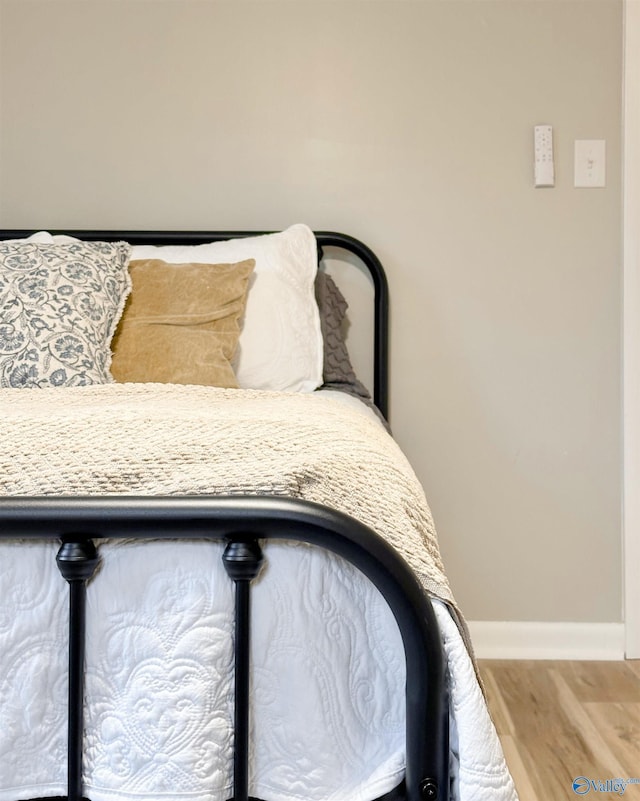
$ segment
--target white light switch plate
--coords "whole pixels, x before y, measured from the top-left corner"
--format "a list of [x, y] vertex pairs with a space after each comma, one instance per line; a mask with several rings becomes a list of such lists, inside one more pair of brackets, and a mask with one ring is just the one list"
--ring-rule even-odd
[[605, 140], [575, 140], [574, 157], [574, 186], [583, 188], [596, 187], [604, 187], [606, 180], [606, 155]]

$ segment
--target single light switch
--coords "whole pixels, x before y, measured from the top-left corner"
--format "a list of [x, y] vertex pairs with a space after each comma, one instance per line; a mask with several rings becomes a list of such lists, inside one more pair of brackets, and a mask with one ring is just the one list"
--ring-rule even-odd
[[575, 140], [574, 159], [574, 186], [582, 188], [595, 187], [604, 187], [606, 179], [605, 167], [606, 155], [605, 140]]

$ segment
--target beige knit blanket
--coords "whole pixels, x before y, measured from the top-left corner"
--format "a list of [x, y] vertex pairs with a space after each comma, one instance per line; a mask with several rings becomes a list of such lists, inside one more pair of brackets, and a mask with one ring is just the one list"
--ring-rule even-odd
[[429, 594], [454, 604], [441, 561], [433, 521], [422, 489], [402, 451], [376, 420], [322, 393], [306, 394], [278, 393], [157, 384], [112, 384], [72, 388], [0, 390], [0, 494], [15, 496], [70, 495], [147, 495], [240, 494], [285, 495], [325, 504], [354, 517], [374, 529], [402, 554]]

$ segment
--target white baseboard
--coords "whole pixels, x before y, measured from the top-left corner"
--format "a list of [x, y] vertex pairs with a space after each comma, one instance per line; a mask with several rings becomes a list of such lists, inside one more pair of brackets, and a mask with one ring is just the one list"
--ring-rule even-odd
[[586, 660], [624, 660], [625, 646], [625, 628], [623, 623], [518, 622], [482, 621], [469, 621], [469, 628], [476, 655], [479, 659], [542, 659], [559, 660], [563, 659]]

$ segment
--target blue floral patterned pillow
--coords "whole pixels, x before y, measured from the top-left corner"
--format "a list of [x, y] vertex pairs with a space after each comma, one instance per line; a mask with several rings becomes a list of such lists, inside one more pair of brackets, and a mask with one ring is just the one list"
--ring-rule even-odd
[[77, 242], [51, 244], [0, 242], [0, 386], [17, 388], [57, 386], [74, 386], [112, 382], [109, 370], [111, 360], [110, 343], [131, 287], [128, 269], [130, 247], [127, 243]]

